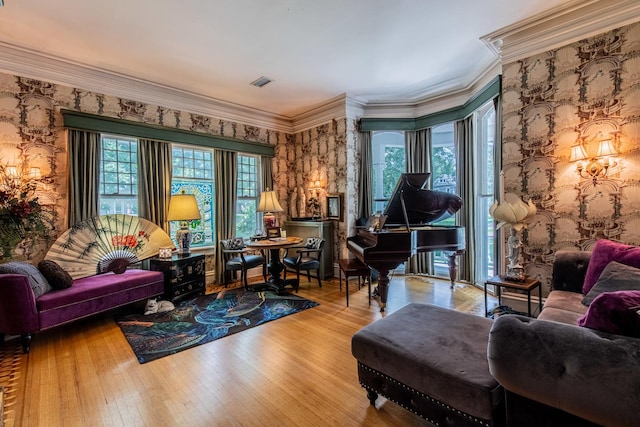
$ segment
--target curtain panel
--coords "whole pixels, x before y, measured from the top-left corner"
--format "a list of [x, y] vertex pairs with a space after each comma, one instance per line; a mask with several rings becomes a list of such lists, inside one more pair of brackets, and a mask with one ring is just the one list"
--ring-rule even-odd
[[373, 170], [372, 157], [371, 132], [368, 131], [364, 132], [359, 132], [358, 135], [361, 156], [359, 181], [358, 202], [358, 218], [367, 218], [373, 214]]
[[101, 149], [100, 134], [95, 132], [70, 129], [67, 132], [69, 164], [68, 187], [68, 207], [67, 224], [69, 228], [82, 221], [99, 215], [99, 175], [101, 156]]
[[219, 248], [219, 241], [225, 239], [235, 237], [236, 220], [235, 211], [237, 199], [237, 174], [238, 166], [237, 153], [228, 151], [219, 150], [215, 150], [214, 156], [215, 160], [215, 216], [216, 248], [215, 267], [217, 283], [224, 283], [224, 261], [222, 252]]
[[462, 120], [455, 122], [454, 132], [454, 136], [456, 147], [458, 154], [457, 177], [457, 186], [463, 202], [462, 208], [457, 215], [457, 221], [458, 225], [465, 227], [466, 243], [466, 249], [464, 253], [461, 257], [459, 272], [459, 280], [464, 280], [474, 284], [476, 280], [475, 274], [476, 268], [475, 258], [476, 254], [475, 241], [472, 237], [475, 236], [475, 225], [473, 220], [476, 209], [474, 184], [475, 170], [473, 153], [474, 149], [473, 144], [473, 115]]
[[[431, 128], [405, 132], [405, 149], [406, 169], [408, 173], [416, 173], [431, 172], [431, 153], [432, 149], [431, 142]], [[407, 265], [406, 273], [419, 273], [433, 275], [433, 253], [429, 252], [425, 252], [410, 256]], [[429, 189], [431, 187], [431, 178], [428, 182]]]
[[169, 223], [167, 218], [171, 193], [172, 161], [172, 148], [170, 143], [166, 142], [147, 139], [138, 139], [138, 194], [139, 216], [148, 219], [168, 233], [170, 232]]

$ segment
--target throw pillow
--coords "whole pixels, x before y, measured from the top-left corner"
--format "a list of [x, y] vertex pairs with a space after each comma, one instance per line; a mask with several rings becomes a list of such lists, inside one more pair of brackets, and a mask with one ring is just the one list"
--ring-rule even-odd
[[38, 298], [45, 293], [50, 291], [53, 289], [46, 279], [35, 265], [24, 262], [11, 261], [4, 264], [0, 264], [0, 273], [7, 274], [19, 274], [27, 276], [31, 287], [36, 298]]
[[578, 321], [578, 325], [605, 332], [633, 337], [640, 337], [640, 316], [637, 311], [640, 304], [640, 291], [628, 290], [623, 291], [611, 292], [602, 293], [596, 297], [590, 305], [586, 313]]
[[65, 289], [71, 287], [73, 282], [73, 278], [58, 264], [54, 261], [50, 260], [43, 260], [38, 264], [38, 268], [48, 281], [54, 289]]
[[640, 290], [640, 269], [613, 261], [605, 267], [597, 281], [591, 289], [584, 297], [582, 301], [584, 305], [589, 306], [596, 297], [602, 293], [607, 292], [613, 292], [623, 290]]
[[588, 267], [586, 272], [582, 290], [583, 294], [587, 294], [595, 284], [604, 269], [609, 262], [614, 261], [627, 265], [640, 268], [640, 247], [619, 243], [604, 239], [597, 241], [594, 247], [590, 258]]

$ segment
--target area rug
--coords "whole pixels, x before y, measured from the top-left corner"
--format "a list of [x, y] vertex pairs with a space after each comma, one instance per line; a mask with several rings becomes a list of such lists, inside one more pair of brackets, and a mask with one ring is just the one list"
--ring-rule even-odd
[[273, 292], [255, 292], [242, 289], [232, 289], [179, 302], [172, 311], [147, 315], [141, 314], [116, 314], [116, 320], [140, 363], [144, 363], [194, 347], [319, 305], [315, 302], [292, 294], [279, 295]]

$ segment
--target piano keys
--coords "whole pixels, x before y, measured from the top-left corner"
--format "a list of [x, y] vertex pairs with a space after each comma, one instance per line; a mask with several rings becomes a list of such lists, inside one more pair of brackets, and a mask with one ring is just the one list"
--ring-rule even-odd
[[388, 294], [389, 272], [406, 261], [411, 255], [423, 252], [441, 250], [449, 252], [449, 271], [452, 288], [457, 275], [457, 263], [456, 256], [464, 252], [465, 246], [465, 231], [463, 227], [433, 225], [429, 224], [455, 214], [463, 204], [458, 196], [448, 193], [425, 189], [428, 173], [404, 173], [400, 178], [384, 213], [387, 217], [384, 228], [378, 231], [364, 228], [358, 228], [355, 235], [347, 239], [348, 250], [357, 258], [379, 272], [378, 287], [382, 312], [385, 308]]

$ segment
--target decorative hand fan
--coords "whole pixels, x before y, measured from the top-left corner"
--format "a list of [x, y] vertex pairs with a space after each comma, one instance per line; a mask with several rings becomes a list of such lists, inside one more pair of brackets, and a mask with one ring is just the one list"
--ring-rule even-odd
[[54, 243], [46, 255], [44, 259], [55, 261], [75, 279], [86, 277], [109, 271], [120, 273], [124, 272], [127, 266], [158, 254], [160, 247], [165, 246], [175, 247], [169, 235], [155, 224], [145, 219], [135, 216], [119, 214], [99, 216], [80, 222], [63, 233]]

